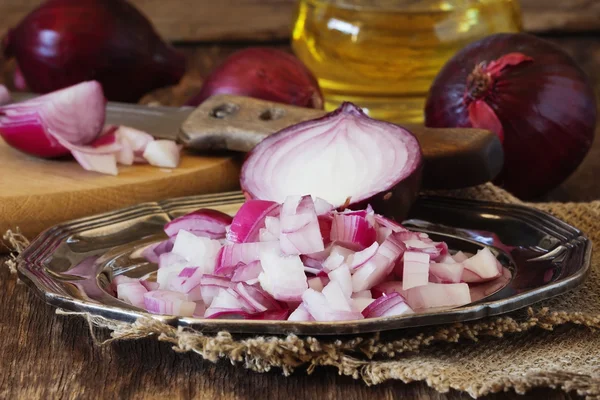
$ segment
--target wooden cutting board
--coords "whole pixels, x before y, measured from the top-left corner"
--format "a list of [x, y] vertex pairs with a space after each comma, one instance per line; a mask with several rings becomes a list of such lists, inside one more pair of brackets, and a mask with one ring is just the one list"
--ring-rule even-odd
[[184, 152], [180, 166], [174, 170], [156, 168], [148, 165], [119, 166], [119, 176], [111, 176], [85, 171], [73, 159], [55, 160], [47, 160], [31, 157], [10, 148], [0, 139], [0, 236], [9, 229], [15, 230], [19, 228], [24, 235], [31, 239], [45, 229], [68, 220], [133, 205], [141, 202], [156, 201], [168, 198], [233, 190], [239, 186], [239, 171], [241, 164], [239, 156], [205, 157]]

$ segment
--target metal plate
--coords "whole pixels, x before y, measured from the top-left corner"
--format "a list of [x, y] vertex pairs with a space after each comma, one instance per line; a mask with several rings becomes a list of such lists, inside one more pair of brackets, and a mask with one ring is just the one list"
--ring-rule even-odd
[[49, 303], [67, 310], [82, 311], [118, 320], [131, 322], [141, 316], [151, 317], [173, 325], [189, 326], [205, 332], [223, 330], [242, 333], [288, 333], [324, 335], [361, 333], [471, 320], [513, 311], [575, 288], [583, 282], [589, 270], [591, 257], [591, 242], [577, 229], [543, 212], [519, 206], [436, 197], [420, 197], [404, 224], [412, 229], [429, 233], [433, 239], [446, 241], [451, 249], [471, 252], [488, 245], [505, 268], [505, 273], [499, 281], [478, 286], [472, 293], [476, 301], [463, 307], [402, 316], [339, 322], [302, 322], [235, 320], [214, 320], [153, 315], [122, 302], [111, 295], [110, 280], [121, 273], [133, 277], [140, 277], [156, 269], [156, 265], [147, 262], [138, 256], [144, 247], [164, 238], [163, 225], [174, 218], [199, 208], [214, 208], [234, 215], [243, 200], [240, 192], [222, 194], [197, 196], [140, 205], [59, 225], [42, 233], [19, 258], [18, 270], [21, 278]]

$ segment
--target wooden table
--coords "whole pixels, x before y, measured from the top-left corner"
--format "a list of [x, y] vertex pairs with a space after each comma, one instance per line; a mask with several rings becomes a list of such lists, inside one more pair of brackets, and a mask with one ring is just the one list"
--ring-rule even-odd
[[[23, 285], [18, 284], [7, 268], [0, 268], [0, 384], [0, 398], [46, 399], [53, 398], [67, 399], [112, 398], [124, 399], [137, 398], [274, 399], [390, 399], [395, 398], [418, 399], [471, 399], [469, 395], [453, 391], [447, 394], [439, 394], [422, 383], [389, 382], [378, 386], [370, 387], [346, 377], [340, 377], [333, 368], [321, 368], [311, 376], [300, 370], [290, 377], [283, 377], [280, 370], [259, 374], [222, 362], [215, 364], [203, 361], [196, 355], [174, 353], [167, 344], [148, 339], [130, 342], [115, 343], [102, 347], [93, 345], [86, 323], [81, 318], [56, 316], [53, 307], [48, 306]], [[235, 45], [205, 46], [183, 47], [190, 60], [190, 71], [178, 88], [161, 91], [145, 100], [158, 100], [174, 104], [180, 103], [200, 85], [201, 77], [228, 54], [239, 47]], [[573, 201], [587, 201], [600, 198], [600, 185], [596, 185], [595, 174], [600, 173], [600, 142], [596, 142], [584, 165], [566, 182], [544, 200]], [[596, 87], [600, 87], [600, 43], [598, 36], [584, 36], [550, 38], [572, 53], [590, 75]], [[518, 396], [513, 393], [492, 395], [488, 399], [570, 399], [576, 396], [549, 389], [537, 389], [524, 396]]]

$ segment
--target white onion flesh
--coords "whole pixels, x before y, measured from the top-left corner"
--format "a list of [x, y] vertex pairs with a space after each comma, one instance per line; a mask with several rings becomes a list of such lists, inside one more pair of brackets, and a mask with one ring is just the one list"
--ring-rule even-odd
[[[433, 242], [426, 234], [407, 231], [400, 225], [373, 214], [371, 210], [344, 212], [344, 216], [363, 217], [374, 230], [387, 229], [386, 236], [381, 243], [374, 241], [362, 250], [351, 250], [333, 242], [324, 249], [324, 237], [318, 236], [320, 242], [308, 236], [322, 235], [317, 226], [317, 210], [310, 196], [291, 198], [281, 206], [275, 203], [257, 203], [245, 211], [244, 218], [238, 218], [235, 237], [239, 242], [212, 239], [181, 229], [170, 240], [149, 247], [143, 254], [159, 265], [156, 283], [122, 276], [115, 278], [113, 284], [119, 298], [128, 303], [155, 313], [209, 318], [258, 319], [285, 319], [298, 322], [321, 321], [339, 321], [398, 316], [440, 308], [457, 307], [470, 303], [473, 290], [464, 280], [469, 279], [475, 283], [492, 280], [504, 270], [487, 247], [472, 256], [464, 253], [449, 254], [445, 244]], [[280, 239], [283, 235], [298, 234], [292, 241], [295, 254], [289, 255], [280, 240], [261, 241], [260, 230]], [[493, 280], [478, 296], [484, 296], [498, 287]], [[330, 210], [321, 216], [333, 219], [339, 212]], [[231, 233], [231, 226], [226, 226], [219, 234]], [[180, 225], [193, 229], [196, 224]], [[323, 210], [329, 207], [322, 203], [319, 207]]]

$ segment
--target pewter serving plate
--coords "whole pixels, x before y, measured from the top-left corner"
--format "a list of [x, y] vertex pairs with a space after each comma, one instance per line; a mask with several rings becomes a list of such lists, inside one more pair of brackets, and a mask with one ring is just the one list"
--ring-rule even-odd
[[21, 278], [50, 304], [67, 310], [87, 312], [112, 319], [131, 322], [142, 316], [154, 318], [172, 325], [187, 326], [206, 332], [225, 330], [242, 333], [289, 333], [325, 335], [370, 332], [471, 320], [509, 312], [573, 289], [583, 282], [589, 270], [591, 255], [591, 243], [579, 230], [545, 213], [527, 207], [436, 197], [419, 197], [404, 225], [412, 229], [428, 233], [433, 239], [446, 241], [452, 250], [461, 250], [473, 253], [484, 246], [489, 246], [504, 267], [504, 274], [494, 282], [473, 286], [471, 291], [473, 302], [462, 307], [403, 316], [334, 322], [305, 322], [238, 320], [216, 320], [173, 316], [153, 315], [120, 301], [112, 295], [111, 279], [118, 275], [141, 277], [158, 268], [139, 256], [143, 248], [164, 238], [163, 225], [170, 220], [199, 208], [214, 208], [234, 215], [244, 199], [240, 192], [189, 197], [154, 203], [146, 203], [120, 210], [61, 224], [42, 233], [19, 257], [18, 270]]

